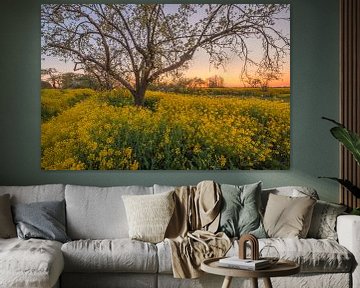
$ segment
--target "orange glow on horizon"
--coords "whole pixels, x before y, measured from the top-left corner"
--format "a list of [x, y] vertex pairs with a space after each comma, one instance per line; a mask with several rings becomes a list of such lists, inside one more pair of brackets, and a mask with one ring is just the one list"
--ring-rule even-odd
[[[241, 80], [240, 73], [226, 73], [220, 69], [218, 70], [212, 69], [206, 73], [204, 73], [204, 69], [200, 68], [196, 69], [192, 68], [184, 73], [185, 77], [190, 78], [194, 78], [196, 77], [205, 80], [215, 75], [221, 76], [224, 80], [224, 87], [244, 87], [247, 85]], [[290, 87], [290, 75], [289, 70], [281, 75], [279, 80], [274, 80], [269, 82], [269, 87]]]

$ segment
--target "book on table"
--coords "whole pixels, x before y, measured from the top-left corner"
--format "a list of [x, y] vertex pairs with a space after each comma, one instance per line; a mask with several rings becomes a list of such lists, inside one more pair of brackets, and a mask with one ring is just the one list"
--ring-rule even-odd
[[241, 259], [237, 256], [232, 256], [234, 257], [223, 258], [219, 260], [219, 266], [231, 268], [243, 269], [252, 270], [258, 270], [267, 268], [271, 266], [271, 262], [269, 260], [265, 259], [254, 260], [250, 259]]

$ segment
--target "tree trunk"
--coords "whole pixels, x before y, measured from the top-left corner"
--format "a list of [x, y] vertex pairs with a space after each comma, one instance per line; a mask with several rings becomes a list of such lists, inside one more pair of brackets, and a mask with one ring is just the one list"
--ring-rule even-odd
[[140, 89], [139, 89], [132, 93], [132, 94], [134, 98], [134, 102], [135, 106], [144, 106], [144, 101], [146, 89], [142, 89], [144, 88]]

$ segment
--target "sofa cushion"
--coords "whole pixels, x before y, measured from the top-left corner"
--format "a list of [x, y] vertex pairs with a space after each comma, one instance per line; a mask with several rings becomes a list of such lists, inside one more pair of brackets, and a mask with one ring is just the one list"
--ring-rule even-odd
[[172, 186], [164, 185], [154, 184], [153, 186], [154, 194], [164, 193], [168, 192], [173, 191], [178, 187], [176, 186]]
[[319, 199], [319, 197], [315, 189], [309, 187], [299, 186], [282, 186], [284, 187], [279, 187], [263, 189], [261, 195], [261, 199], [262, 211], [265, 212], [266, 205], [270, 194], [293, 197], [303, 197], [310, 196], [310, 197], [315, 199]]
[[307, 237], [312, 238], [320, 239], [324, 239], [329, 238], [327, 239], [337, 240], [336, 223], [337, 217], [345, 212], [347, 208], [345, 205], [341, 205], [318, 200], [315, 204], [310, 227]]
[[63, 253], [65, 262], [65, 272], [120, 272], [143, 273], [156, 273], [158, 267], [157, 262], [157, 256], [156, 245], [149, 243], [135, 240], [125, 239], [107, 239], [103, 240], [81, 240], [68, 242], [63, 245], [61, 249]]
[[64, 196], [65, 186], [62, 184], [47, 184], [45, 185], [23, 186], [0, 186], [0, 195], [6, 194], [10, 194], [11, 204], [22, 203], [28, 203], [44, 201], [59, 201], [64, 200]]
[[[263, 239], [259, 239], [259, 248], [260, 250], [266, 245], [275, 247], [279, 254], [281, 259], [285, 259], [294, 261], [300, 265], [302, 273], [346, 273], [350, 272], [354, 264], [353, 255], [344, 247], [334, 240], [326, 239], [312, 239], [284, 238], [265, 238]], [[164, 274], [172, 274], [171, 257], [171, 249], [166, 240], [157, 244], [159, 267], [159, 273]], [[233, 256], [238, 255], [239, 248], [237, 241], [234, 241], [232, 246], [226, 256]], [[247, 252], [249, 258], [250, 256], [250, 248]]]
[[256, 183], [240, 186], [235, 185], [221, 184], [222, 198], [222, 204], [219, 231], [225, 232], [230, 237], [239, 237], [244, 234], [250, 233], [259, 238], [267, 237], [261, 221], [260, 208], [261, 181]]
[[129, 238], [154, 243], [163, 241], [166, 230], [174, 211], [175, 203], [173, 195], [173, 191], [153, 195], [124, 195], [123, 199], [127, 217], [129, 228]]
[[63, 256], [61, 252], [61, 243], [54, 241], [36, 239], [24, 240], [16, 238], [10, 239], [0, 239], [0, 287], [22, 287], [30, 288], [35, 287], [53, 287], [57, 281], [63, 269], [64, 265]]
[[0, 196], [0, 238], [9, 238], [16, 237], [16, 231], [11, 211], [10, 196], [7, 194], [5, 194]]
[[169, 241], [163, 241], [161, 242], [156, 244], [157, 249], [158, 263], [159, 267], [158, 268], [158, 272], [161, 274], [172, 274], [171, 249], [171, 247]]
[[66, 185], [65, 192], [67, 223], [67, 230], [68, 236], [72, 239], [105, 239], [128, 238], [128, 227], [124, 205], [122, 199], [122, 195], [132, 195], [153, 194], [153, 187], [133, 186], [103, 187], [105, 188], [89, 186]]
[[[271, 246], [275, 247], [279, 254], [280, 258], [293, 261], [297, 263], [301, 266], [301, 272], [316, 273], [331, 273], [350, 272], [354, 264], [354, 259], [352, 254], [343, 246], [334, 240], [326, 239], [315, 239], [307, 238], [309, 239], [291, 238], [269, 238], [265, 239], [259, 239], [259, 251], [265, 246]], [[238, 250], [237, 241], [228, 252], [228, 256], [235, 256]], [[277, 255], [269, 255], [273, 257]]]
[[13, 205], [14, 222], [15, 220], [18, 237], [24, 239], [37, 238], [41, 239], [54, 240], [61, 242], [65, 242], [70, 240], [66, 234], [65, 221], [65, 201], [53, 201], [37, 202], [26, 204], [21, 203]]
[[316, 272], [350, 272], [353, 266], [354, 261], [353, 256], [344, 246], [341, 246], [337, 241], [326, 239], [292, 239], [288, 238], [286, 239], [275, 238], [271, 239], [263, 239], [263, 246], [267, 245], [274, 246], [279, 253], [281, 258], [294, 261], [301, 265], [301, 271]]
[[316, 200], [308, 196], [306, 197], [292, 197], [270, 194], [269, 199], [267, 204], [263, 221], [264, 227], [269, 237], [280, 237], [284, 238], [293, 237], [298, 237], [305, 238], [309, 229], [313, 210]]

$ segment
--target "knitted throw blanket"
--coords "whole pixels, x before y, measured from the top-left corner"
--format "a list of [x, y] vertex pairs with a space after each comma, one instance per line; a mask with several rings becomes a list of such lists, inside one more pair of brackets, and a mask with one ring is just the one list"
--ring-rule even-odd
[[202, 272], [200, 269], [201, 262], [205, 259], [224, 256], [231, 246], [231, 242], [224, 232], [220, 232], [216, 233], [219, 223], [221, 204], [221, 191], [219, 185], [212, 181], [202, 181], [196, 187], [186, 186], [178, 187], [175, 191], [174, 195], [175, 199], [175, 211], [166, 231], [165, 236], [170, 245], [172, 253], [172, 264], [173, 274], [175, 278], [196, 278], [201, 276]]

